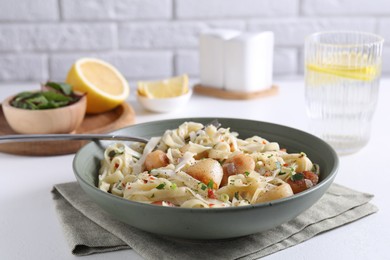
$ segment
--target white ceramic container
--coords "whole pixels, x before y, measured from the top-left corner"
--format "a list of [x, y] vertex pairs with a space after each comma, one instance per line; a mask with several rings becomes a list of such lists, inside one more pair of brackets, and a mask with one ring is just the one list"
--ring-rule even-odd
[[218, 88], [222, 89], [224, 86], [224, 70], [225, 50], [224, 52], [225, 41], [230, 39], [240, 34], [240, 31], [230, 30], [224, 30], [214, 30], [205, 32], [200, 35], [199, 50], [200, 79], [201, 84], [205, 86]]
[[226, 91], [251, 92], [259, 91], [270, 88], [272, 86], [273, 76], [273, 59], [274, 37], [273, 32], [264, 32], [260, 33], [243, 33], [225, 42], [224, 51], [224, 83]]

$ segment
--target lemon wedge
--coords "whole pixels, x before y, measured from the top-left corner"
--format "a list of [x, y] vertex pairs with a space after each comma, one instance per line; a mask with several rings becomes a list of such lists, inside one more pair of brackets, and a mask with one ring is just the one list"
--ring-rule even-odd
[[68, 84], [72, 85], [74, 90], [80, 92], [87, 93], [87, 106], [86, 113], [100, 113], [108, 111], [123, 103], [129, 95], [130, 90], [127, 82], [121, 73], [117, 69], [107, 62], [93, 58], [83, 58], [77, 60], [73, 65], [69, 71], [66, 80]]
[[137, 83], [137, 88], [139, 96], [144, 96], [150, 98], [166, 98], [175, 97], [183, 95], [187, 93], [189, 89], [188, 87], [189, 83], [188, 76], [185, 74], [183, 75], [166, 79], [157, 81], [141, 81]]

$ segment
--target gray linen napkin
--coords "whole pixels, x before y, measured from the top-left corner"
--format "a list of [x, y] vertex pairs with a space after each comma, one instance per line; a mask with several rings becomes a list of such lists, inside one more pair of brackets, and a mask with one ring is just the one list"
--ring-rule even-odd
[[293, 220], [271, 230], [244, 237], [224, 240], [212, 240], [204, 241], [177, 239], [148, 233], [132, 227], [113, 219], [88, 198], [75, 181], [71, 183], [59, 184], [54, 186], [52, 192], [58, 216], [73, 254], [78, 255], [84, 255], [131, 248], [144, 258], [151, 259], [250, 259], [259, 258], [298, 244], [318, 234], [346, 224], [371, 214], [377, 212], [377, 207], [369, 203], [373, 195], [355, 191], [337, 184], [333, 184], [324, 196], [316, 204]]

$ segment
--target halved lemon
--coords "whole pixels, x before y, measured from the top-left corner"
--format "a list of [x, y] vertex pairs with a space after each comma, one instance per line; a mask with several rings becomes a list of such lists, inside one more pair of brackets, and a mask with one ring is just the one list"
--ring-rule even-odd
[[108, 111], [123, 103], [129, 95], [130, 90], [127, 81], [117, 69], [105, 61], [93, 58], [83, 58], [77, 60], [73, 65], [68, 73], [66, 80], [68, 84], [72, 85], [74, 90], [80, 92], [87, 93], [87, 106], [86, 113], [100, 113]]
[[162, 80], [156, 81], [141, 81], [137, 83], [138, 94], [150, 98], [167, 98], [180, 96], [185, 94], [189, 91], [188, 85], [189, 85], [188, 81], [188, 77], [185, 73], [183, 75]]

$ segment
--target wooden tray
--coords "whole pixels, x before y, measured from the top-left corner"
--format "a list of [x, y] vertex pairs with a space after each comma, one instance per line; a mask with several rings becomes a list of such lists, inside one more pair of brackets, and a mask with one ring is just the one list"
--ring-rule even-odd
[[[128, 103], [124, 103], [113, 110], [104, 113], [93, 115], [87, 115], [79, 128], [74, 131], [74, 133], [106, 133], [135, 123], [135, 113], [132, 107]], [[48, 141], [26, 142], [4, 143], [0, 145], [0, 152], [22, 155], [46, 156], [51, 155], [61, 155], [74, 153], [89, 141], [71, 140], [66, 141]], [[0, 106], [0, 135], [17, 134], [10, 127], [5, 119], [1, 105]]]
[[198, 94], [216, 97], [224, 99], [237, 99], [244, 100], [260, 98], [276, 95], [277, 94], [279, 89], [278, 87], [274, 85], [269, 88], [269, 89], [253, 92], [247, 92], [229, 91], [199, 84], [198, 84], [194, 86], [194, 92], [198, 93]]

